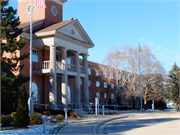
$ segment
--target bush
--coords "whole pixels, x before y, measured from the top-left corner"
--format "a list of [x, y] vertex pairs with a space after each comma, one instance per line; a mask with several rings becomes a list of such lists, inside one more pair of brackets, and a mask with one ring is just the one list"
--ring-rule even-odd
[[12, 112], [11, 115], [12, 116], [16, 117], [14, 116], [16, 116], [16, 112]]
[[62, 122], [64, 118], [64, 115], [59, 114], [57, 115], [56, 116], [56, 121], [58, 122]]
[[15, 116], [7, 115], [2, 115], [1, 118], [2, 127], [7, 126], [11, 126], [12, 121], [13, 123], [14, 117]]
[[42, 114], [40, 113], [34, 113], [30, 115], [30, 125], [42, 124], [41, 118]]
[[50, 116], [51, 114], [51, 112], [49, 111], [43, 111], [43, 114], [47, 116]]
[[71, 114], [70, 112], [71, 117], [76, 118], [78, 117], [78, 114], [76, 112], [72, 112]]
[[27, 127], [28, 124], [29, 126], [29, 117], [28, 102], [27, 104], [28, 100], [28, 96], [29, 97], [27, 93], [26, 94], [26, 90], [25, 86], [24, 86], [20, 93], [18, 97], [18, 105], [14, 121], [14, 126], [17, 127]]

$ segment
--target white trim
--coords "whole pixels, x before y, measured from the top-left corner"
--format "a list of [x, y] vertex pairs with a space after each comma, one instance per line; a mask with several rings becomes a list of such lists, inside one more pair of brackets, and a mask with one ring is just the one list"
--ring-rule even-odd
[[[56, 16], [58, 13], [57, 8], [54, 6], [52, 6], [51, 8], [51, 12], [53, 15], [54, 16]], [[54, 15], [52, 11], [52, 8], [54, 7], [56, 11], [56, 14]]]
[[34, 103], [33, 101], [33, 104], [37, 104], [35, 105], [40, 104], [40, 94], [39, 90], [40, 92], [39, 87], [36, 81], [31, 82], [34, 83], [37, 85], [38, 91], [38, 103]]

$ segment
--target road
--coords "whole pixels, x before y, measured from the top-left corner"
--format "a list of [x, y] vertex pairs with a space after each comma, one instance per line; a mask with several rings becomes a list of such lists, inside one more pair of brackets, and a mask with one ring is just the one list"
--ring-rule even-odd
[[76, 123], [71, 124], [61, 130], [60, 134], [96, 134], [123, 135], [180, 135], [180, 112], [173, 111], [167, 112], [169, 111], [158, 111], [154, 112], [125, 112], [119, 115], [115, 115], [102, 117], [99, 117], [83, 120]]

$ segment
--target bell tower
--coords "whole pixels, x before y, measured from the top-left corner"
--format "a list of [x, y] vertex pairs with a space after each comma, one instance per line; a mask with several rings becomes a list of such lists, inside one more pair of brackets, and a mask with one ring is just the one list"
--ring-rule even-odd
[[[63, 17], [63, 4], [68, 0], [44, 0], [46, 5], [46, 8], [37, 8], [35, 1], [36, 0], [32, 0], [34, 10], [33, 15], [33, 21], [36, 21], [44, 19], [45, 20], [44, 23], [45, 26], [51, 23], [61, 22]], [[18, 0], [18, 15], [20, 19], [20, 22], [26, 22], [30, 21], [30, 12], [29, 12], [31, 0]]]

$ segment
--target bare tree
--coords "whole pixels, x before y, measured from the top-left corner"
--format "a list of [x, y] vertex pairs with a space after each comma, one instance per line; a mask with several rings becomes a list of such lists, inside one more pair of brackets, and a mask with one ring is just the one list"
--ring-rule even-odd
[[[111, 86], [113, 83], [116, 90], [116, 97], [119, 91], [119, 93], [121, 92], [120, 91], [126, 88], [128, 83], [128, 88], [131, 89], [134, 87], [135, 87], [137, 79], [138, 65], [138, 59], [136, 58], [138, 53], [138, 49], [133, 47], [127, 46], [125, 46], [119, 49], [115, 48], [114, 48], [109, 51], [105, 58], [103, 62], [104, 65], [100, 65], [99, 68], [102, 72], [106, 73], [108, 75], [103, 79]], [[122, 93], [127, 94], [126, 91], [120, 93]], [[127, 97], [130, 95], [129, 92], [127, 96]], [[115, 100], [114, 101], [115, 103]]]
[[[99, 66], [99, 69], [103, 72], [107, 73], [107, 77], [103, 78], [110, 85], [111, 85], [113, 82], [116, 89], [116, 96], [120, 89], [124, 91], [120, 93], [126, 94], [126, 97], [129, 98], [133, 96], [135, 97], [139, 97], [140, 96], [139, 83], [139, 51], [138, 47], [132, 47], [125, 45], [127, 46], [120, 47], [119, 49], [115, 48], [114, 48], [109, 51], [104, 59], [103, 63], [104, 64]], [[147, 101], [152, 99], [156, 100], [160, 99], [160, 96], [162, 99], [162, 89], [160, 90], [160, 85], [163, 80], [165, 73], [164, 69], [159, 61], [155, 57], [147, 46], [143, 46], [142, 49], [143, 56], [142, 54], [140, 58], [141, 64], [141, 77], [142, 96], [144, 100], [144, 104], [146, 105]], [[155, 80], [159, 80], [159, 84], [157, 84]]]
[[[163, 84], [162, 86], [165, 76], [165, 71], [162, 65], [159, 60], [158, 61], [154, 55], [153, 55], [151, 51], [147, 46], [143, 46], [142, 49], [142, 54], [140, 58], [141, 66], [141, 80], [142, 96], [144, 100], [145, 109], [147, 109], [147, 101], [151, 100], [155, 100], [157, 101], [161, 99], [162, 99], [163, 95], [162, 93], [163, 89]], [[139, 95], [140, 95], [140, 91], [138, 90], [137, 90], [136, 94]], [[138, 86], [137, 84], [138, 88], [139, 89], [139, 85]]]

